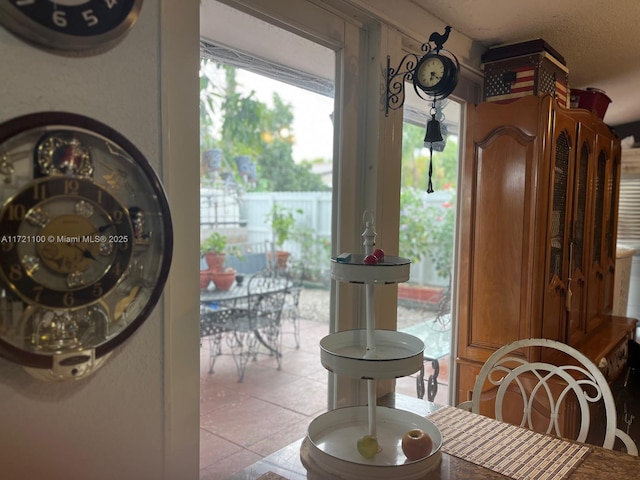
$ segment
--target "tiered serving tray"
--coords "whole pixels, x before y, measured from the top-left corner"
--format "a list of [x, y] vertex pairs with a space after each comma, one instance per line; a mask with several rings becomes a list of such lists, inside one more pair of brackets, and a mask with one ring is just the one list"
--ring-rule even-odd
[[[368, 414], [366, 405], [332, 410], [314, 419], [308, 428], [308, 435], [301, 453], [302, 462], [315, 471], [320, 470], [332, 478], [348, 480], [377, 479], [411, 480], [424, 479], [427, 473], [440, 465], [441, 455], [442, 435], [436, 426], [425, 418], [407, 411], [377, 406], [377, 438], [382, 450], [372, 459], [366, 459], [359, 454], [356, 447], [357, 439], [366, 434]], [[429, 434], [433, 442], [432, 454], [424, 458], [413, 462], [407, 460], [401, 448], [401, 440], [404, 433], [413, 428], [419, 428]]]
[[396, 378], [410, 375], [422, 369], [424, 344], [419, 338], [405, 333], [387, 330], [374, 330], [376, 349], [372, 352], [367, 352], [366, 341], [366, 329], [341, 331], [324, 337], [320, 342], [322, 365], [328, 370], [334, 373], [354, 378], [371, 379], [383, 379]]
[[348, 262], [339, 261], [338, 257], [331, 259], [331, 271], [332, 277], [338, 281], [349, 283], [380, 284], [393, 284], [408, 281], [410, 274], [410, 260], [406, 258], [393, 256], [385, 256], [384, 260], [375, 265], [368, 265], [364, 264], [365, 254], [351, 254]]
[[[373, 254], [374, 237], [373, 220], [370, 216], [363, 234], [366, 254], [344, 254], [332, 259], [331, 268], [332, 278], [342, 282], [363, 284], [366, 295], [366, 329], [342, 331], [328, 335], [320, 341], [322, 365], [328, 370], [340, 375], [367, 380], [368, 394], [368, 405], [342, 408], [330, 411], [314, 419], [311, 423], [301, 449], [301, 459], [309, 473], [309, 478], [331, 478], [348, 480], [379, 479], [419, 480], [440, 465], [442, 436], [436, 425], [423, 417], [407, 411], [376, 406], [376, 381], [411, 375], [423, 367], [424, 344], [421, 339], [406, 333], [375, 328], [373, 295], [374, 285], [399, 283], [409, 280], [410, 260], [402, 257], [386, 256], [374, 265], [364, 263], [365, 256]], [[407, 431], [418, 428], [429, 434], [434, 443], [430, 455], [415, 461], [408, 461], [401, 448], [402, 438]], [[358, 440], [365, 435], [375, 436], [381, 449], [372, 459], [364, 458], [357, 449]]]

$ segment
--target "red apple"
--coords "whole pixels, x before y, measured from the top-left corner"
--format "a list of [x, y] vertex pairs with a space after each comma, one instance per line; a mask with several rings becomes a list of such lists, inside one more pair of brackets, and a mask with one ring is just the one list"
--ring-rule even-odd
[[373, 253], [373, 254], [380, 262], [384, 261], [384, 259], [385, 255], [383, 250], [381, 249], [376, 249]]
[[429, 435], [421, 429], [416, 428], [406, 432], [402, 439], [402, 449], [408, 460], [413, 461], [418, 460], [427, 456], [430, 454], [433, 447], [433, 442]]
[[377, 257], [373, 255], [367, 255], [364, 259], [364, 263], [368, 265], [377, 265], [378, 261]]

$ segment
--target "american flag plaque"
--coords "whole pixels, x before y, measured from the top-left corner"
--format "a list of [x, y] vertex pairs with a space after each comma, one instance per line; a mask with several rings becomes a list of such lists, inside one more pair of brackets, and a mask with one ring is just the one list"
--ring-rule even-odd
[[553, 95], [561, 106], [569, 107], [568, 82], [568, 69], [565, 64], [564, 58], [560, 55], [543, 40], [535, 40], [528, 42], [489, 49], [482, 57], [484, 72], [484, 100], [490, 102], [507, 101], [529, 95], [541, 96], [547, 94]]

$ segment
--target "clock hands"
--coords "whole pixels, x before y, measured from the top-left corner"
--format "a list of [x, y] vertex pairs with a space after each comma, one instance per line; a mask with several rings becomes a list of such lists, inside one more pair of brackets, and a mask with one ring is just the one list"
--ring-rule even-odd
[[67, 246], [72, 246], [78, 249], [82, 252], [82, 256], [89, 259], [94, 260], [98, 260], [91, 252], [89, 249], [81, 247], [81, 246], [75, 243], [71, 242], [67, 242]]
[[[77, 244], [79, 243], [68, 241], [70, 242], [66, 242], [66, 246], [71, 246], [80, 250], [84, 258], [90, 259], [96, 261], [99, 259], [92, 253], [90, 249], [83, 246], [81, 246], [85, 244]], [[111, 224], [108, 224], [97, 227], [94, 233], [98, 234], [102, 234], [114, 225]], [[92, 238], [96, 238], [94, 235]]]

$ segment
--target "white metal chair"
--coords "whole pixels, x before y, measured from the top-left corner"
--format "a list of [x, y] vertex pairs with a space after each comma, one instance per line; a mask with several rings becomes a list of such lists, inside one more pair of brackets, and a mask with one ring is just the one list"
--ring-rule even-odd
[[[638, 449], [629, 435], [617, 427], [617, 417], [614, 399], [606, 379], [593, 362], [576, 349], [560, 342], [546, 339], [526, 339], [517, 341], [502, 347], [492, 354], [481, 369], [475, 383], [471, 401], [461, 403], [458, 407], [469, 409], [475, 413], [493, 412], [497, 420], [509, 422], [532, 430], [563, 437], [562, 415], [578, 416], [577, 434], [574, 439], [579, 442], [599, 443], [603, 434], [602, 447], [613, 450], [616, 437], [622, 441], [628, 453], [638, 456]], [[542, 361], [528, 361], [523, 355], [523, 349], [543, 347], [546, 356], [557, 354], [563, 365], [556, 365]], [[604, 412], [604, 434], [593, 433], [597, 428], [592, 418], [597, 411]], [[520, 403], [524, 409], [518, 420], [519, 412]]]

